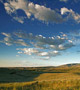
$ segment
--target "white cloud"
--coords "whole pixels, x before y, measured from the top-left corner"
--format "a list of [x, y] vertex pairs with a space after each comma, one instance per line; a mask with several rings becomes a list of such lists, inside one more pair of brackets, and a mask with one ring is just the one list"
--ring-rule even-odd
[[24, 48], [22, 49], [17, 49], [22, 51], [21, 52], [17, 52], [21, 54], [23, 50], [24, 55], [25, 54], [30, 55], [38, 53], [38, 50], [34, 48]]
[[14, 36], [15, 35], [20, 38], [31, 39], [35, 39], [35, 37], [32, 33], [26, 34], [28, 33], [18, 32], [14, 32]]
[[5, 43], [7, 46], [11, 46], [13, 44], [9, 43], [5, 42]]
[[22, 54], [24, 52], [20, 51], [22, 52], [18, 51], [18, 54]]
[[76, 22], [80, 23], [80, 15], [79, 14], [74, 12], [72, 9], [68, 9], [64, 7], [62, 8], [61, 9], [61, 14], [63, 15], [67, 15], [67, 18], [65, 19], [70, 19], [71, 18], [75, 20]]
[[47, 60], [51, 58], [48, 56], [47, 57], [43, 58]]
[[73, 40], [69, 41], [68, 43], [64, 43], [59, 45], [55, 45], [54, 47], [54, 44], [52, 48], [50, 45], [50, 48], [55, 50], [62, 51], [66, 50], [74, 46], [75, 46], [73, 42], [70, 42]]
[[62, 54], [61, 53], [61, 52], [54, 50], [55, 51], [50, 51], [49, 54], [50, 57], [54, 57]]
[[48, 56], [48, 52], [41, 52], [37, 54], [40, 56]]
[[[64, 36], [60, 36], [52, 37], [45, 37], [41, 35], [37, 35], [35, 36], [31, 33], [27, 34], [22, 32], [18, 32], [16, 33], [17, 32], [13, 33], [20, 38], [23, 38], [32, 40], [36, 41], [35, 45], [34, 43], [35, 47], [39, 47], [40, 49], [40, 47], [45, 48], [44, 45], [48, 44], [49, 45], [58, 45], [63, 43], [68, 39]], [[31, 43], [33, 43], [32, 41]], [[42, 46], [41, 47], [41, 45], [42, 45]]]
[[[17, 17], [16, 13], [17, 15], [17, 10], [21, 9], [22, 10], [23, 10], [28, 18], [31, 18], [31, 16], [34, 16], [34, 18], [39, 20], [47, 22], [51, 22], [60, 23], [64, 21], [64, 20], [61, 15], [54, 10], [51, 10], [51, 9], [44, 6], [43, 6], [36, 4], [32, 3], [34, 2], [30, 2], [27, 0], [16, 0], [18, 1], [14, 0], [6, 0], [9, 2], [3, 3], [6, 11], [7, 11], [7, 13], [11, 15], [13, 12]], [[23, 23], [23, 19], [21, 19], [18, 17], [14, 18], [16, 17], [13, 18], [17, 20], [22, 23]]]
[[[13, 17], [13, 19], [14, 19], [23, 24], [24, 23], [24, 19], [26, 19], [27, 16], [27, 18], [32, 20], [36, 19], [47, 23], [49, 22], [60, 23], [64, 22], [70, 19], [74, 19], [76, 22], [80, 23], [80, 16], [77, 12], [76, 14], [72, 9], [64, 8], [66, 7], [61, 8], [61, 14], [55, 10], [53, 10], [44, 6], [38, 4], [34, 4], [34, 3], [27, 0], [7, 0], [5, 1], [7, 2], [3, 3], [6, 11], [9, 15]], [[18, 16], [18, 14], [17, 10], [21, 10], [24, 11], [24, 12], [26, 16], [26, 17], [23, 16]], [[65, 2], [69, 1], [67, 0], [61, 0], [59, 1]], [[65, 15], [66, 15], [66, 17], [62, 16]], [[14, 17], [13, 15], [14, 13]]]
[[24, 46], [28, 46], [28, 45], [26, 42], [25, 43], [23, 39], [16, 39], [18, 40], [14, 40], [14, 44], [16, 44]]
[[0, 41], [0, 43], [3, 43], [9, 46], [12, 45], [16, 45], [25, 46], [25, 47], [17, 49], [18, 50], [18, 54], [19, 54], [34, 55], [45, 58], [48, 57], [49, 57], [49, 60], [52, 56], [53, 57], [60, 55], [61, 55], [61, 53], [70, 48], [74, 46], [75, 44], [74, 45], [74, 40], [69, 38], [68, 39], [68, 35], [63, 33], [63, 34], [57, 36], [49, 37], [45, 37], [41, 35], [34, 35], [31, 33], [16, 32], [11, 34], [9, 33], [4, 33], [3, 31], [2, 35], [6, 36], [3, 38], [4, 39]]
[[35, 55], [43, 58], [44, 59], [48, 60], [49, 59], [51, 58], [49, 57], [53, 57], [61, 54], [60, 53], [60, 52], [55, 50], [53, 51], [48, 51], [50, 50], [46, 51], [45, 50], [41, 51], [40, 49], [32, 48], [18, 48], [17, 51], [18, 49], [18, 54], [22, 54], [31, 55]]
[[53, 51], [54, 54], [57, 54], [59, 52], [57, 51]]
[[10, 33], [6, 33], [2, 32], [1, 34], [7, 37], [11, 37]]
[[61, 14], [63, 15], [67, 12], [72, 12], [71, 8], [69, 11], [67, 8], [63, 7], [62, 9], [61, 7]]
[[12, 37], [10, 33], [4, 33], [4, 32], [1, 34], [5, 36], [3, 40], [0, 41], [0, 42], [4, 43], [9, 46], [13, 45], [14, 44], [24, 46], [28, 46], [28, 44], [22, 39], [17, 39]]

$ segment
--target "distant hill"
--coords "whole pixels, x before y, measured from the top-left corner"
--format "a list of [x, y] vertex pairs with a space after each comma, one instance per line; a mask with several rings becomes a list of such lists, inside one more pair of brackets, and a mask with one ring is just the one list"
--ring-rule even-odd
[[80, 67], [80, 63], [70, 63], [72, 64], [68, 64], [57, 66], [60, 67]]
[[70, 64], [67, 64], [59, 66], [54, 67], [54, 66], [39, 67], [11, 67], [13, 68], [10, 67], [0, 68], [0, 83], [3, 82], [25, 82], [39, 80], [52, 80], [51, 78], [53, 78], [53, 80], [54, 80], [58, 78], [59, 79], [63, 78], [64, 76], [64, 79], [71, 77], [71, 79], [73, 79], [72, 76], [76, 78], [74, 79], [80, 78], [80, 63], [74, 63]]

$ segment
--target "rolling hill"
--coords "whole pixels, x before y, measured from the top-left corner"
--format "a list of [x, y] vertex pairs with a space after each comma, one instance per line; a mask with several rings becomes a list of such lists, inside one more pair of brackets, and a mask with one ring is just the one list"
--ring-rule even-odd
[[[4, 68], [0, 68], [0, 90], [76, 90], [80, 90], [80, 64], [76, 63], [74, 64], [69, 64], [63, 65], [56, 67], [51, 67], [53, 66], [49, 67], [18, 67]], [[23, 87], [27, 89], [17, 89], [17, 87], [21, 88]], [[4, 89], [6, 88], [10, 88], [8, 89]], [[54, 87], [51, 86], [55, 85], [54, 86]], [[9, 89], [11, 88], [12, 86], [12, 89]], [[44, 88], [44, 89], [41, 88], [45, 87]], [[15, 89], [14, 88], [15, 85]], [[58, 86], [59, 85], [61, 86]], [[52, 89], [49, 89], [50, 88]], [[65, 89], [62, 89], [63, 88]], [[77, 88], [79, 89], [76, 89]]]

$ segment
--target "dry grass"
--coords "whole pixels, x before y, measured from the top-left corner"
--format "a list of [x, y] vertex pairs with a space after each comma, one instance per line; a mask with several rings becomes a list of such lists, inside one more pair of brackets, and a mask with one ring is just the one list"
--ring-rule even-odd
[[[2, 81], [3, 79], [4, 83], [1, 82], [0, 85], [0, 90], [80, 90], [80, 68], [79, 66], [77, 67], [61, 67], [55, 68], [49, 67], [51, 68], [47, 67], [49, 68], [12, 68], [4, 69], [0, 69], [0, 81]], [[18, 80], [19, 78], [21, 80], [17, 81]], [[18, 78], [18, 79], [16, 80], [16, 78]], [[6, 77], [6, 81], [5, 79]], [[16, 73], [13, 73], [14, 72]], [[27, 82], [24, 82], [25, 81]]]

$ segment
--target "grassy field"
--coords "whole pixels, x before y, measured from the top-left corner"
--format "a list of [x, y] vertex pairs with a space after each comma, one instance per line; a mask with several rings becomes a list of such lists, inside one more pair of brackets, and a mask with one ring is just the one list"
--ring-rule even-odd
[[72, 65], [70, 66], [66, 65], [58, 67], [45, 67], [29, 68], [0, 68], [0, 90], [80, 90], [80, 64], [76, 65]]

